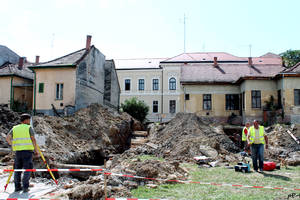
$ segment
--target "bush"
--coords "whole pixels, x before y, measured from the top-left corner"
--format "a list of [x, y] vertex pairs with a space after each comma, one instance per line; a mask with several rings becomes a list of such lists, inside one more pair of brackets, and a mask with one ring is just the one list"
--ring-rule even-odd
[[126, 112], [136, 119], [142, 122], [142, 123], [144, 122], [149, 111], [149, 106], [145, 104], [145, 102], [139, 100], [135, 97], [132, 98], [127, 100], [125, 100], [125, 102], [121, 104], [121, 109], [125, 112]]

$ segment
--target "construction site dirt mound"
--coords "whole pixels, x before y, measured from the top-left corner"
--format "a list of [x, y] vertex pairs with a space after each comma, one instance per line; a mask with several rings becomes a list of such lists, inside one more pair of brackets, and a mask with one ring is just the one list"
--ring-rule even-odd
[[44, 150], [44, 154], [54, 163], [98, 164], [103, 164], [103, 159], [114, 153], [120, 153], [129, 148], [128, 139], [132, 131], [131, 126], [132, 120], [131, 116], [126, 113], [119, 113], [114, 110], [110, 110], [97, 104], [93, 104], [87, 108], [81, 109], [72, 116], [64, 117], [45, 116], [41, 117], [35, 116], [33, 121], [34, 129], [38, 137], [45, 140], [45, 143], [40, 147]]
[[156, 150], [156, 154], [162, 157], [181, 158], [192, 158], [196, 156], [204, 156], [211, 157], [215, 159], [219, 158], [223, 154], [227, 155], [236, 153], [240, 151], [240, 150], [230, 138], [224, 133], [222, 124], [213, 123], [209, 120], [201, 117], [196, 114], [192, 113], [184, 114], [186, 113], [178, 113], [175, 118], [171, 120], [168, 124], [163, 125], [153, 126], [150, 131], [150, 142], [157, 146]]
[[2, 137], [0, 137], [0, 148], [4, 148], [9, 146], [5, 140], [5, 137], [6, 135], [13, 126], [18, 124], [20, 121], [20, 117], [18, 113], [11, 110], [9, 108], [7, 104], [0, 104], [0, 133]]

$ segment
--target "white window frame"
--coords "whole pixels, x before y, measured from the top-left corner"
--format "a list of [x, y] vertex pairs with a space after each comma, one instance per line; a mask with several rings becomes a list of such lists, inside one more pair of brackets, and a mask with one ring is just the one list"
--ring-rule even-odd
[[56, 83], [55, 86], [55, 100], [63, 100], [63, 95], [64, 83]]

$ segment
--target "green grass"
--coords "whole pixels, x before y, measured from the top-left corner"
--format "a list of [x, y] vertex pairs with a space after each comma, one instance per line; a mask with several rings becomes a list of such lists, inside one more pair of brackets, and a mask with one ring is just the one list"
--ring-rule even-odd
[[140, 155], [136, 158], [138, 158], [142, 161], [149, 160], [155, 160], [164, 161], [164, 159], [163, 158], [150, 155]]
[[[150, 189], [145, 186], [141, 186], [131, 191], [134, 198], [155, 198], [178, 199], [234, 199], [238, 200], [243, 199], [247, 200], [266, 199], [287, 199], [289, 194], [295, 193], [300, 195], [300, 191], [286, 190], [259, 189], [253, 188], [244, 188], [224, 186], [217, 186], [197, 184], [164, 184], [166, 185], [161, 185], [154, 189]], [[300, 167], [288, 167], [290, 168], [271, 172], [265, 172], [264, 174], [256, 173], [245, 173], [236, 172], [232, 169], [220, 168], [222, 167], [203, 169], [205, 168], [199, 168], [195, 165], [186, 165], [182, 165], [190, 171], [190, 175], [189, 180], [193, 181], [236, 184], [255, 186], [270, 186], [275, 187], [300, 188]]]

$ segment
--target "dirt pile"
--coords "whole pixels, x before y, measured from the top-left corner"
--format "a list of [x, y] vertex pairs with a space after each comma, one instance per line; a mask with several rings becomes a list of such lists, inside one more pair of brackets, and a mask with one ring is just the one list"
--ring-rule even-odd
[[34, 117], [34, 129], [39, 137], [45, 138], [45, 144], [40, 147], [44, 149], [44, 154], [53, 162], [65, 163], [88, 164], [100, 165], [103, 164], [103, 159], [112, 153], [121, 153], [129, 147], [128, 139], [132, 131], [131, 128], [131, 117], [126, 113], [121, 114], [113, 110], [109, 110], [99, 105], [95, 104], [79, 111], [72, 116], [62, 118], [50, 116], [38, 117]]
[[282, 159], [286, 160], [288, 165], [300, 165], [300, 145], [287, 133], [289, 132], [293, 134], [296, 138], [300, 139], [300, 125], [291, 125], [293, 126], [281, 125], [277, 124], [267, 128], [266, 129], [267, 134], [269, 141], [270, 146], [268, 151], [268, 155], [271, 159], [278, 160]]
[[1, 134], [0, 141], [0, 148], [7, 147], [9, 146], [5, 140], [6, 135], [13, 126], [18, 124], [20, 119], [19, 114], [10, 110], [7, 104], [0, 104], [0, 136]]
[[178, 113], [175, 118], [171, 120], [168, 124], [160, 126], [155, 126], [151, 128], [150, 135], [150, 142], [154, 144], [157, 147], [154, 153], [162, 157], [167, 157], [175, 159], [183, 160], [187, 160], [191, 159], [196, 156], [204, 156], [211, 157], [214, 159], [224, 159], [226, 155], [232, 155], [240, 151], [240, 150], [228, 136], [224, 133], [222, 124], [213, 123], [209, 120], [201, 117], [196, 114], [188, 113], [190, 114]]

